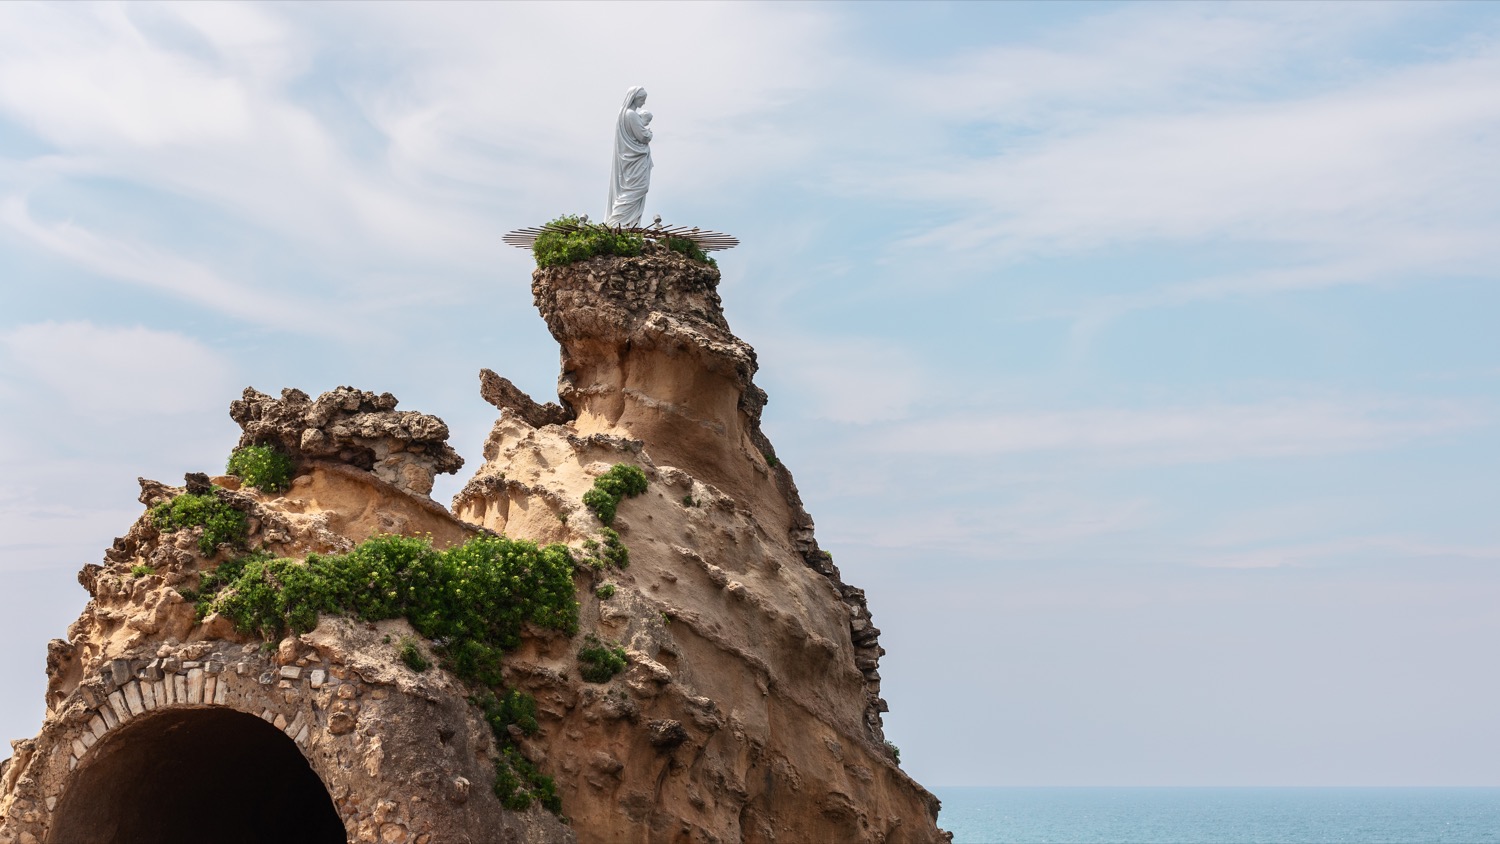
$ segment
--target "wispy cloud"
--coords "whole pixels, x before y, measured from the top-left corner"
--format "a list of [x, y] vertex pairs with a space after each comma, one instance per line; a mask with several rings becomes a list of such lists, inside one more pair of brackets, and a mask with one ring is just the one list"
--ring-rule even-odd
[[782, 382], [792, 385], [797, 392], [795, 399], [803, 414], [842, 423], [865, 424], [902, 418], [924, 394], [924, 371], [905, 350], [894, 343], [865, 338], [782, 334], [765, 348], [773, 350], [763, 360], [763, 366], [774, 368]]
[[[1484, 139], [1500, 125], [1500, 60], [1499, 52], [1397, 71], [1348, 89], [1309, 97], [1222, 105], [1208, 112], [1127, 114], [1087, 128], [1020, 142], [1000, 155], [953, 163], [945, 170], [909, 170], [897, 188], [916, 198], [964, 204], [973, 209], [962, 221], [936, 230], [913, 243], [987, 249], [1013, 255], [1080, 249], [1139, 239], [1182, 240], [1212, 238], [1383, 251], [1387, 246], [1368, 237], [1414, 227], [1418, 236], [1437, 226], [1473, 233], [1495, 220], [1500, 172], [1487, 165], [1493, 150]], [[1466, 258], [1494, 254], [1489, 247]]]
[[1109, 564], [1139, 557], [1131, 544], [1162, 520], [1165, 514], [1162, 502], [1141, 494], [1112, 498], [1063, 489], [1035, 489], [1012, 495], [978, 494], [960, 503], [950, 502], [942, 508], [910, 508], [894, 518], [885, 512], [867, 517], [844, 518], [824, 527], [823, 543], [828, 547], [858, 547], [913, 550], [925, 554], [954, 551], [970, 559], [992, 562], [1093, 557], [1108, 548]]
[[1460, 560], [1500, 562], [1500, 545], [1468, 545], [1397, 536], [1358, 536], [1341, 539], [1306, 543], [1273, 545], [1259, 548], [1212, 552], [1194, 556], [1192, 564], [1207, 568], [1230, 568], [1243, 569], [1299, 567], [1353, 559], [1380, 562], [1426, 560]]
[[67, 220], [48, 224], [35, 220], [24, 198], [13, 196], [0, 199], [0, 221], [41, 248], [102, 277], [125, 281], [188, 301], [226, 315], [271, 328], [336, 334], [343, 330], [336, 321], [328, 320], [319, 307], [287, 294], [252, 290], [247, 284], [230, 282], [208, 267], [146, 243], [98, 234]]
[[[20, 326], [0, 333], [0, 350], [7, 375], [0, 383], [10, 382], [12, 392], [26, 392], [33, 407], [46, 402], [37, 393], [55, 395], [75, 414], [106, 414], [111, 418], [172, 414], [221, 408], [233, 390], [233, 364], [198, 341], [177, 333], [137, 327], [106, 327], [84, 322], [47, 322]], [[61, 409], [52, 407], [51, 416]]]
[[1418, 439], [1470, 429], [1492, 421], [1480, 407], [1455, 401], [1379, 400], [1348, 401], [1291, 399], [1254, 404], [1191, 406], [1146, 409], [1102, 408], [1078, 410], [1003, 412], [900, 423], [869, 436], [873, 446], [894, 452], [956, 457], [982, 457], [1033, 452], [1069, 453], [1133, 464], [1228, 461], [1255, 458], [1334, 454], [1385, 448]]

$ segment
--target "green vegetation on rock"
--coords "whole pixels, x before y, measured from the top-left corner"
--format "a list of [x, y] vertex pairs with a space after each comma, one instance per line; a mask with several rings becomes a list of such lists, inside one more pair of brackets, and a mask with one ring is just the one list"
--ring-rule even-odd
[[499, 685], [501, 655], [519, 644], [522, 626], [527, 623], [572, 634], [577, 630], [578, 604], [574, 596], [572, 555], [562, 544], [540, 547], [529, 541], [482, 535], [448, 550], [436, 551], [426, 539], [386, 535], [371, 538], [344, 555], [310, 555], [305, 562], [252, 555], [224, 563], [200, 580], [199, 612], [219, 612], [245, 633], [258, 633], [268, 640], [279, 638], [289, 629], [297, 634], [315, 628], [319, 613], [343, 614], [369, 621], [405, 617], [420, 634], [436, 643], [433, 650], [458, 677], [491, 686]]
[[203, 532], [198, 544], [201, 553], [211, 556], [222, 543], [238, 547], [243, 543], [247, 533], [247, 518], [244, 512], [236, 509], [212, 494], [183, 493], [150, 509], [150, 521], [162, 534], [195, 527], [203, 527]]
[[254, 445], [236, 448], [231, 454], [226, 469], [229, 474], [237, 476], [248, 485], [266, 492], [280, 492], [288, 489], [297, 464], [291, 457], [270, 445]]
[[495, 762], [496, 772], [494, 792], [506, 807], [515, 811], [525, 810], [535, 800], [554, 813], [561, 813], [561, 801], [552, 778], [543, 774], [530, 762], [520, 755], [510, 731], [513, 725], [525, 735], [533, 735], [540, 729], [536, 717], [536, 704], [533, 696], [517, 690], [509, 690], [498, 695], [488, 690], [470, 698], [470, 702], [481, 709], [500, 750]]
[[898, 746], [889, 740], [884, 741], [885, 748], [893, 760], [898, 763], [900, 762], [900, 750]]
[[612, 643], [605, 643], [590, 633], [585, 639], [585, 644], [579, 651], [577, 657], [580, 668], [580, 674], [584, 680], [594, 683], [606, 683], [627, 666], [626, 651]]
[[[622, 231], [607, 225], [585, 222], [582, 217], [575, 215], [563, 215], [547, 223], [534, 242], [532, 249], [536, 265], [540, 268], [561, 266], [602, 256], [636, 257], [644, 253], [647, 235]], [[658, 241], [669, 250], [683, 255], [694, 261], [717, 268], [717, 261], [705, 253], [699, 244], [690, 238], [667, 236]], [[566, 226], [567, 230], [552, 229], [548, 226]]]
[[[371, 538], [344, 555], [310, 555], [304, 563], [258, 552], [225, 562], [201, 576], [199, 589], [183, 592], [197, 601], [199, 617], [218, 611], [244, 633], [260, 633], [269, 643], [289, 630], [300, 634], [316, 626], [320, 613], [347, 615], [369, 621], [404, 617], [429, 642], [442, 664], [457, 676], [483, 689], [469, 700], [483, 711], [497, 742], [495, 793], [506, 807], [520, 812], [535, 802], [558, 814], [562, 806], [553, 781], [520, 754], [508, 729], [513, 725], [527, 735], [538, 731], [535, 700], [521, 691], [502, 691], [501, 660], [504, 652], [520, 644], [522, 626], [529, 624], [576, 634], [579, 606], [574, 593], [574, 560], [565, 545], [538, 546], [533, 542], [483, 535], [440, 552], [427, 539], [385, 535]], [[424, 672], [431, 664], [417, 641], [407, 636], [398, 643], [397, 656], [411, 669]]]
[[645, 240], [641, 235], [620, 232], [608, 226], [586, 223], [579, 216], [565, 215], [551, 221], [548, 225], [561, 225], [576, 227], [568, 231], [546, 230], [537, 237], [533, 245], [533, 254], [538, 267], [544, 268], [569, 264], [603, 255], [633, 257], [642, 254]]
[[608, 471], [596, 478], [591, 489], [585, 493], [582, 499], [583, 504], [597, 516], [600, 522], [607, 526], [612, 525], [620, 502], [623, 498], [637, 496], [645, 492], [648, 482], [644, 473], [639, 467], [624, 463], [612, 466]]
[[673, 237], [669, 236], [664, 241], [666, 247], [672, 251], [682, 254], [694, 261], [717, 267], [717, 261], [706, 254], [701, 248], [698, 243], [688, 238]]
[[416, 639], [412, 637], [402, 637], [399, 643], [398, 654], [403, 663], [413, 670], [419, 673], [424, 672], [432, 665], [422, 651]]
[[629, 551], [621, 539], [619, 533], [611, 528], [600, 528], [599, 534], [604, 540], [602, 544], [593, 538], [585, 539], [582, 544], [588, 555], [587, 562], [591, 568], [600, 571], [610, 567], [623, 569], [629, 567]]

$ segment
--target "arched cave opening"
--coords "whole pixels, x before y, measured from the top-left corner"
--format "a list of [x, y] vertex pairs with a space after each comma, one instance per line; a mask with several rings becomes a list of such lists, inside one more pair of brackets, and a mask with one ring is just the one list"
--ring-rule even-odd
[[262, 719], [227, 708], [166, 710], [146, 715], [107, 734], [74, 773], [53, 814], [48, 844], [197, 844], [204, 841], [243, 844], [294, 842], [341, 844], [346, 840], [344, 829], [327, 790], [292, 740]]

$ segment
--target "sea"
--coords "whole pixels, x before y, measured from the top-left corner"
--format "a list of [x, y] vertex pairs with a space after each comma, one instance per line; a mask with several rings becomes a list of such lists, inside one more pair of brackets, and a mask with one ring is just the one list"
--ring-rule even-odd
[[1500, 788], [1001, 788], [951, 787], [931, 789], [943, 802], [938, 825], [954, 834], [954, 844], [1479, 844], [1500, 843]]

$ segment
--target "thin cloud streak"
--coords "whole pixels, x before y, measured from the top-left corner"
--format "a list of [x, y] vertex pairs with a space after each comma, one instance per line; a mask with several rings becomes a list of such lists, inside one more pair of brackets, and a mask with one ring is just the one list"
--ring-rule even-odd
[[948, 457], [979, 457], [1040, 452], [1059, 452], [1102, 456], [1130, 463], [1158, 464], [1337, 454], [1387, 448], [1415, 440], [1444, 435], [1492, 424], [1489, 416], [1478, 407], [1454, 401], [1382, 401], [1344, 402], [1306, 400], [1284, 400], [1254, 404], [1145, 409], [1105, 408], [1043, 412], [1007, 412], [904, 423], [888, 427], [866, 440], [871, 447], [906, 454]]
[[[219, 354], [184, 334], [136, 327], [103, 327], [77, 322], [28, 324], [0, 333], [0, 361], [9, 377], [0, 377], [0, 383], [24, 376], [33, 407], [38, 404], [38, 388], [60, 397], [73, 413], [106, 415], [113, 420], [144, 415], [159, 416], [217, 410], [223, 406], [223, 396], [232, 393], [234, 367]], [[61, 415], [55, 407], [49, 415]]]
[[147, 244], [103, 236], [69, 221], [46, 224], [35, 220], [24, 198], [11, 195], [0, 201], [0, 221], [35, 245], [100, 276], [125, 281], [193, 303], [225, 315], [273, 329], [338, 335], [351, 329], [321, 317], [318, 307], [284, 295], [229, 282], [207, 267]]
[[1005, 255], [1063, 252], [1140, 239], [1185, 240], [1225, 237], [1245, 241], [1381, 249], [1367, 234], [1401, 226], [1469, 230], [1500, 217], [1496, 196], [1500, 173], [1488, 166], [1493, 150], [1485, 139], [1500, 123], [1500, 55], [1487, 55], [1402, 71], [1359, 88], [1290, 102], [1259, 102], [1226, 106], [1208, 114], [1129, 115], [1077, 133], [1043, 137], [994, 156], [940, 170], [908, 171], [895, 189], [916, 200], [967, 204], [974, 209], [961, 220], [910, 240], [911, 246], [983, 249]]
[[1500, 546], [1461, 545], [1406, 537], [1364, 536], [1329, 541], [1276, 546], [1200, 556], [1193, 560], [1194, 565], [1205, 568], [1248, 569], [1303, 567], [1354, 557], [1377, 562], [1397, 561], [1410, 562], [1429, 560], [1459, 560], [1500, 562]]

